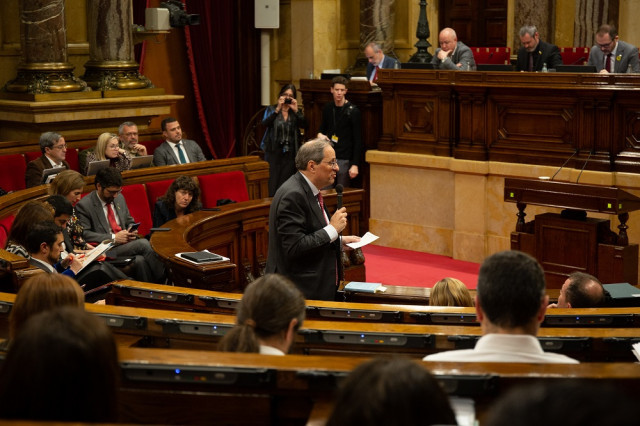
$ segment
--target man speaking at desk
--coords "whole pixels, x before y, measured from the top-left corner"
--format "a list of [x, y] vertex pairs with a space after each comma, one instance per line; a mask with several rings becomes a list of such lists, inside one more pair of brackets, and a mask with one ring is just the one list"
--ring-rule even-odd
[[315, 139], [304, 144], [297, 153], [295, 162], [298, 172], [289, 178], [277, 191], [272, 201], [269, 216], [269, 241], [266, 273], [280, 273], [290, 278], [300, 289], [307, 299], [320, 300], [334, 300], [339, 281], [342, 277], [342, 266], [340, 260], [341, 245], [361, 240], [356, 236], [339, 236], [347, 224], [346, 208], [342, 207], [330, 217], [324, 205], [324, 201], [319, 189], [333, 184], [338, 168], [335, 152], [329, 142], [319, 139]]

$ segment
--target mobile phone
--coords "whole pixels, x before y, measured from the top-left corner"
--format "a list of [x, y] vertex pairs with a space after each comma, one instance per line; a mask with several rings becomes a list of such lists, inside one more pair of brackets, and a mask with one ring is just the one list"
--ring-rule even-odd
[[140, 225], [139, 221], [138, 223], [134, 223], [129, 226], [128, 231], [129, 232], [133, 232], [137, 231]]

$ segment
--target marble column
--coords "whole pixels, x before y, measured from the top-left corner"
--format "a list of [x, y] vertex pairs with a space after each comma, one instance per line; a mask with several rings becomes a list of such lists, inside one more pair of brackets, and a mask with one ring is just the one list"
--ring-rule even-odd
[[153, 88], [151, 81], [139, 73], [139, 65], [134, 58], [134, 46], [132, 33], [133, 19], [131, 0], [92, 0], [87, 2], [87, 19], [89, 50], [89, 60], [85, 65], [85, 74], [83, 78], [92, 89], [102, 91], [140, 89]]
[[7, 83], [4, 88], [6, 92], [36, 94], [74, 92], [88, 90], [86, 83], [74, 76], [73, 71], [74, 67], [68, 63], [65, 18], [65, 0], [21, 0], [19, 5], [20, 15], [20, 34], [22, 54], [22, 61], [18, 68], [17, 78]]

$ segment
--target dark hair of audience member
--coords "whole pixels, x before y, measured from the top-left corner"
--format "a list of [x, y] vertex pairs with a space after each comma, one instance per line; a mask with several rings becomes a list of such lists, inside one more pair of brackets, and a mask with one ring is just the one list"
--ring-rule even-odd
[[[603, 305], [605, 301], [605, 291], [600, 281], [595, 276], [582, 272], [575, 272], [569, 275], [570, 284], [566, 287], [566, 298], [568, 302], [570, 302], [572, 308], [586, 308], [597, 307]], [[602, 292], [595, 293], [585, 289], [584, 287], [588, 285], [591, 281], [595, 282], [601, 291]]]
[[41, 244], [46, 243], [49, 247], [53, 246], [57, 239], [59, 234], [63, 233], [63, 229], [51, 220], [48, 220], [43, 222], [34, 224], [28, 232], [27, 234], [25, 247], [29, 254], [39, 253]]
[[32, 200], [25, 203], [18, 211], [14, 220], [7, 238], [7, 245], [10, 243], [16, 243], [26, 248], [26, 240], [28, 232], [33, 225], [45, 221], [52, 221], [54, 217], [54, 210], [52, 206], [39, 201]]
[[64, 214], [71, 216], [74, 213], [73, 206], [69, 200], [62, 195], [55, 194], [57, 195], [51, 195], [45, 199], [45, 202], [53, 207], [54, 211], [54, 217], [56, 218]]
[[425, 367], [414, 361], [404, 358], [375, 358], [361, 364], [353, 370], [341, 385], [336, 396], [336, 403], [326, 425], [335, 426], [367, 425], [372, 426], [416, 426], [440, 424], [456, 425], [456, 419], [447, 396], [435, 378]]
[[68, 422], [114, 422], [117, 416], [116, 396], [119, 374], [119, 367], [115, 343], [112, 334], [102, 320], [76, 307], [64, 307], [39, 313], [28, 320], [11, 346], [0, 372], [0, 418]]
[[459, 280], [454, 278], [446, 277], [436, 283], [431, 290], [429, 297], [429, 306], [445, 306], [468, 307], [473, 307], [474, 305], [473, 299], [467, 287]]
[[500, 327], [507, 328], [528, 327], [536, 316], [545, 295], [545, 282], [544, 273], [538, 262], [530, 256], [522, 252], [516, 251], [503, 251], [490, 256], [483, 263], [478, 274], [477, 296], [480, 306], [490, 322]]
[[95, 185], [100, 184], [103, 189], [110, 187], [122, 187], [123, 183], [122, 177], [120, 172], [116, 168], [112, 167], [107, 167], [99, 170], [98, 171], [95, 176]]
[[45, 311], [64, 306], [72, 306], [80, 308], [84, 308], [84, 304], [85, 300], [83, 291], [76, 281], [68, 276], [61, 274], [55, 274], [41, 273], [30, 278], [23, 284], [18, 292], [9, 317], [10, 327], [10, 339], [15, 339], [26, 321], [35, 314]]
[[293, 319], [297, 320], [295, 331], [301, 326], [305, 317], [305, 299], [299, 289], [287, 278], [278, 274], [267, 274], [247, 286], [237, 309], [236, 326], [225, 335], [218, 345], [218, 350], [226, 352], [236, 352], [259, 353], [261, 340], [276, 336], [281, 333], [285, 334]]
[[634, 401], [628, 396], [610, 384], [602, 383], [588, 383], [584, 381], [565, 379], [561, 379], [556, 382], [539, 383], [518, 387], [513, 389], [495, 402], [488, 413], [483, 425], [492, 426], [576, 426], [593, 425], [624, 426], [638, 424], [637, 409]]
[[174, 210], [176, 199], [175, 195], [178, 190], [185, 190], [190, 192], [193, 198], [185, 210], [185, 213], [190, 213], [200, 209], [199, 196], [200, 198], [200, 188], [197, 182], [191, 176], [181, 175], [176, 178], [171, 184], [164, 195], [158, 198], [165, 204], [167, 208]]

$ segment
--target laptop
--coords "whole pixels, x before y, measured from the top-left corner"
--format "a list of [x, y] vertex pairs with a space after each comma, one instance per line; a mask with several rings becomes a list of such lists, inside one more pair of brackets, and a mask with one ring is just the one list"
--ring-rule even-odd
[[434, 65], [431, 63], [419, 63], [410, 62], [406, 63], [402, 63], [401, 65], [401, 69], [426, 69], [430, 70], [434, 69]]
[[135, 156], [131, 158], [131, 169], [135, 169], [139, 168], [148, 167], [150, 166], [153, 160], [153, 155], [148, 155], [144, 156]]
[[556, 72], [575, 73], [596, 73], [596, 67], [592, 65], [557, 65], [555, 68]]
[[87, 172], [87, 176], [91, 176], [96, 174], [99, 170], [110, 166], [110, 160], [97, 160], [99, 161], [94, 161], [89, 163]]
[[511, 72], [515, 70], [513, 65], [509, 64], [477, 64], [476, 67], [477, 71], [503, 72]]
[[44, 169], [42, 175], [41, 184], [47, 184], [51, 182], [55, 177], [59, 173], [65, 170], [67, 170], [63, 167], [53, 167], [55, 168]]

